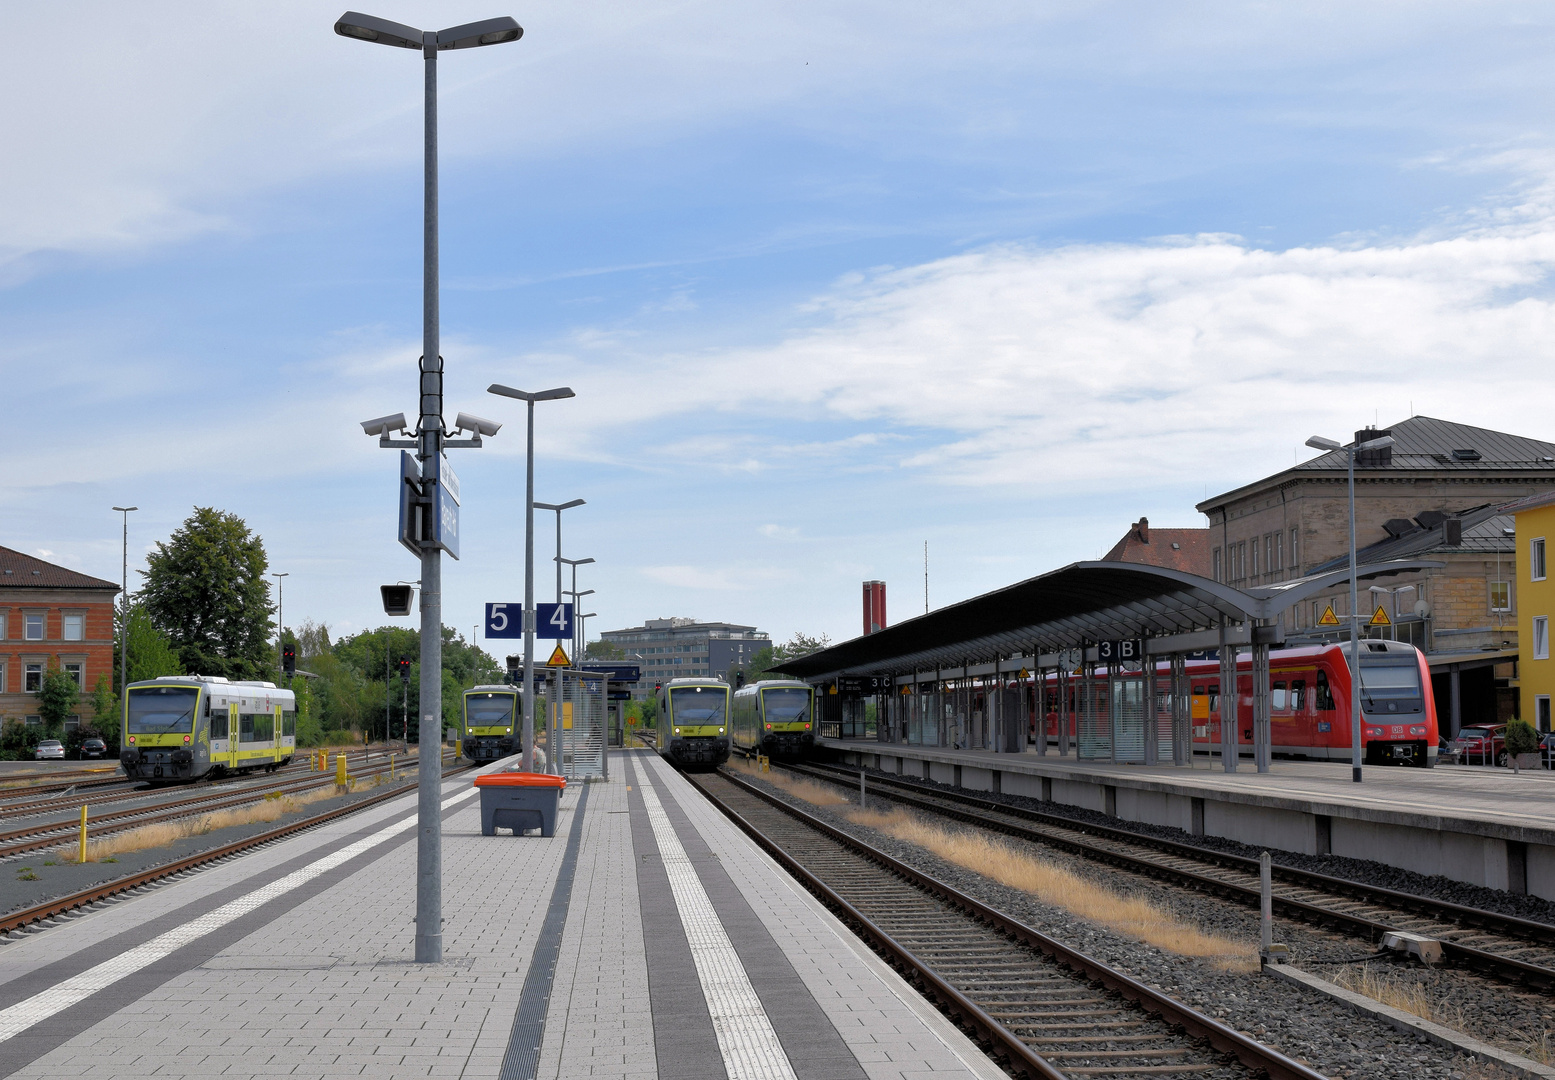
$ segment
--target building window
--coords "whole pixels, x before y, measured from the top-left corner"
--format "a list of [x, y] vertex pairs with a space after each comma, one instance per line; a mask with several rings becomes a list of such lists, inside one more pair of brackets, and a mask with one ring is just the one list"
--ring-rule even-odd
[[1532, 621], [1532, 641], [1533, 660], [1549, 659], [1548, 616], [1535, 616]]
[[6, 612], [0, 611], [0, 640], [5, 640], [8, 636], [8, 616]]
[[41, 715], [29, 715], [25, 717], [25, 725], [42, 727], [42, 719]]
[[1276, 532], [1270, 538], [1273, 548], [1271, 562], [1272, 569], [1279, 571], [1284, 569], [1284, 556], [1283, 533]]
[[24, 614], [24, 636], [27, 641], [40, 641], [45, 639], [45, 616], [41, 614]]
[[1507, 612], [1511, 611], [1510, 596], [1510, 583], [1505, 581], [1493, 581], [1489, 583], [1490, 597], [1490, 611], [1495, 612]]
[[1546, 579], [1546, 546], [1544, 538], [1537, 538], [1530, 541], [1530, 575], [1532, 580], [1538, 581]]
[[6, 685], [7, 665], [0, 662], [0, 694], [4, 694], [7, 690]]
[[1256, 580], [1259, 573], [1259, 544], [1256, 538], [1252, 541], [1251, 548], [1251, 557], [1249, 569], [1249, 574], [1252, 579]]
[[79, 641], [84, 640], [84, 629], [85, 615], [78, 613], [68, 613], [63, 616], [63, 640], [70, 641]]
[[1551, 731], [1551, 714], [1550, 697], [1546, 695], [1538, 695], [1535, 700], [1535, 713], [1536, 729], [1543, 734]]
[[78, 730], [80, 726], [80, 718], [79, 714], [73, 714], [67, 716], [65, 720], [65, 728], [67, 731], [74, 730]]
[[1212, 549], [1212, 579], [1216, 581], [1222, 581], [1221, 550], [1218, 546]]
[[1299, 574], [1300, 566], [1298, 542], [1299, 534], [1299, 528], [1292, 528], [1289, 532], [1289, 564], [1293, 572]]
[[83, 664], [79, 662], [65, 663], [63, 666], [64, 671], [74, 679], [79, 689], [84, 690], [85, 686]]
[[40, 691], [43, 675], [43, 665], [39, 663], [29, 663], [24, 665], [24, 692], [35, 693]]

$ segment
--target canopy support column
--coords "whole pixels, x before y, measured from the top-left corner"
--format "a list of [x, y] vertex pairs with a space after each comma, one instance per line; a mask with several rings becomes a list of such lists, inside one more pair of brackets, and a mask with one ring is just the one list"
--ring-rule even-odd
[[1186, 659], [1183, 653], [1174, 653], [1171, 657], [1171, 694], [1173, 745], [1173, 766], [1192, 766], [1191, 687], [1186, 671]]
[[1161, 721], [1157, 691], [1156, 670], [1156, 661], [1148, 654], [1148, 637], [1141, 652], [1145, 703], [1144, 710], [1145, 724], [1144, 761], [1147, 766], [1153, 766], [1159, 764], [1159, 750]]
[[1254, 751], [1256, 771], [1260, 773], [1269, 773], [1272, 753], [1272, 737], [1270, 707], [1270, 646], [1266, 643], [1255, 642], [1252, 646], [1253, 718]]
[[1229, 641], [1230, 619], [1222, 618], [1220, 624], [1220, 642], [1219, 646], [1220, 680], [1219, 707], [1221, 726], [1221, 751], [1223, 771], [1227, 773], [1236, 773], [1238, 765], [1238, 724], [1237, 649]]

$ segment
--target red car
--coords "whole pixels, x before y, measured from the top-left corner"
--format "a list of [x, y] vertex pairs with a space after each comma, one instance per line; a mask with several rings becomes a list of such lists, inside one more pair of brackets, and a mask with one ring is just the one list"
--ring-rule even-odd
[[1461, 729], [1457, 738], [1449, 742], [1449, 748], [1458, 753], [1458, 760], [1466, 764], [1503, 765], [1507, 764], [1504, 743], [1507, 724], [1468, 726]]

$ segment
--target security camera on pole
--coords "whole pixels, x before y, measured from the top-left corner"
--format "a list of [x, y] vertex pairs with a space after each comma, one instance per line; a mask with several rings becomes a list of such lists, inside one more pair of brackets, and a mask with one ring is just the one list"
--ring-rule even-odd
[[390, 440], [389, 433], [408, 431], [403, 413], [366, 422], [363, 431], [380, 437], [380, 446], [414, 448], [415, 456], [402, 452], [400, 486], [401, 538], [421, 559], [422, 606], [419, 764], [418, 769], [418, 845], [415, 962], [439, 962], [442, 958], [441, 875], [440, 854], [442, 701], [440, 552], [458, 556], [458, 486], [443, 457], [446, 447], [480, 447], [482, 435], [494, 435], [500, 425], [460, 413], [455, 429], [474, 433], [470, 439], [453, 441], [444, 430], [439, 313], [437, 125], [437, 53], [516, 41], [524, 33], [513, 18], [503, 17], [432, 32], [349, 11], [334, 24], [338, 35], [400, 48], [420, 50], [424, 63], [424, 219], [423, 344], [418, 383], [419, 417], [412, 439]]

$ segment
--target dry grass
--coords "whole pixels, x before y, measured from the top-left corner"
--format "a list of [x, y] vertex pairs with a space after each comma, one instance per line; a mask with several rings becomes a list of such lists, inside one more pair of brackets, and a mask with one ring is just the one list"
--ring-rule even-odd
[[1365, 963], [1359, 970], [1341, 969], [1334, 974], [1332, 981], [1338, 985], [1392, 1007], [1434, 1022], [1462, 1030], [1463, 1016], [1454, 1010], [1451, 1014], [1433, 1002], [1424, 988], [1391, 976]]
[[[335, 788], [330, 786], [311, 791], [285, 795], [272, 794], [253, 805], [222, 810], [165, 823], [151, 824], [88, 841], [87, 862], [105, 861], [119, 854], [169, 845], [179, 840], [238, 825], [271, 822], [313, 803], [336, 796]], [[72, 843], [62, 850], [61, 862], [76, 862], [78, 852], [78, 844]]]
[[1257, 946], [1208, 933], [1151, 904], [1143, 895], [1116, 892], [1038, 858], [1000, 838], [961, 830], [951, 831], [900, 809], [888, 813], [857, 809], [847, 814], [848, 819], [928, 850], [939, 857], [1005, 885], [1028, 893], [1046, 903], [1063, 908], [1082, 918], [1175, 954], [1210, 960], [1225, 971], [1249, 972], [1258, 969]]
[[816, 806], [829, 807], [849, 804], [851, 800], [832, 786], [813, 782], [791, 776], [779, 769], [764, 773], [759, 771], [753, 763], [746, 759], [732, 756], [728, 763], [729, 767], [747, 776], [768, 782], [796, 798]]

